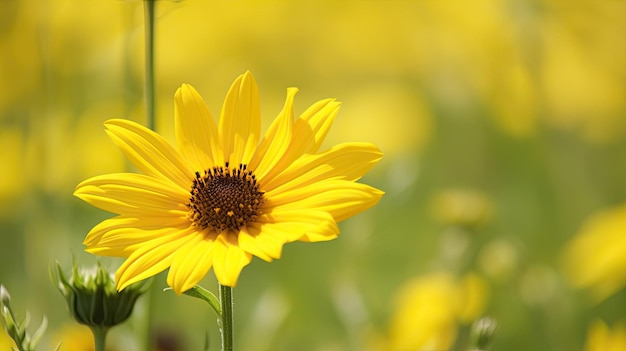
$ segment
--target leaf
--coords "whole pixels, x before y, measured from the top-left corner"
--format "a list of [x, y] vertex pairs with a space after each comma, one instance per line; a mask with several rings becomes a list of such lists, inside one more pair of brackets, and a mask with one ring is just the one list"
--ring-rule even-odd
[[46, 330], [48, 322], [47, 323], [47, 318], [44, 316], [41, 324], [34, 334], [33, 335], [31, 339], [30, 346], [32, 346], [34, 350], [35, 349], [39, 343], [43, 335]]
[[[221, 309], [219, 301], [215, 295], [211, 292], [204, 288], [199, 285], [197, 285], [192, 288], [184, 292], [185, 295], [191, 296], [202, 300], [208, 303], [213, 309], [219, 318], [221, 319], [222, 317]], [[171, 290], [168, 286], [164, 291]]]

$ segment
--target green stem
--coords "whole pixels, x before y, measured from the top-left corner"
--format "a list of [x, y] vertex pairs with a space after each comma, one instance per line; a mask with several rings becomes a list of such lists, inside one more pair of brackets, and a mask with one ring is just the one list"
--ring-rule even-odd
[[106, 349], [106, 335], [108, 331], [108, 328], [102, 327], [92, 327], [91, 330], [92, 332], [94, 337], [95, 351], [105, 351]]
[[[154, 80], [155, 72], [154, 66], [155, 18], [155, 12], [156, 0], [143, 0], [144, 10], [145, 42], [145, 83], [144, 87], [145, 91], [146, 125], [150, 130], [156, 130], [155, 119], [155, 84]], [[141, 326], [142, 338], [138, 338], [144, 344], [140, 346], [140, 350], [146, 351], [150, 350], [150, 315], [152, 311], [151, 307], [153, 290], [151, 288], [143, 299], [146, 307], [143, 316]]]
[[156, 0], [144, 0], [145, 33], [145, 88], [146, 110], [147, 120], [146, 124], [149, 129], [155, 130], [155, 95], [154, 72], [154, 34], [155, 12]]
[[232, 288], [230, 287], [219, 284], [220, 295], [221, 315], [221, 327], [222, 347], [222, 351], [233, 351], [233, 307]]

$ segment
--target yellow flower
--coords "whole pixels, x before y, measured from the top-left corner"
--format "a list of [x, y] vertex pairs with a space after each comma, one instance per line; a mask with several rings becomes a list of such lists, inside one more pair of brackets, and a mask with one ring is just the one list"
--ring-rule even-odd
[[476, 190], [459, 188], [450, 188], [437, 194], [432, 203], [432, 208], [434, 216], [442, 222], [448, 224], [455, 225], [467, 228], [479, 226], [489, 221], [493, 213], [491, 200], [484, 194]]
[[468, 274], [460, 280], [450, 273], [446, 272], [441, 272], [422, 276], [410, 281], [401, 289], [396, 302], [396, 309], [391, 321], [388, 345], [387, 349], [391, 351], [418, 350], [449, 350], [456, 338], [459, 323], [470, 323], [478, 317], [484, 310], [487, 297], [487, 286], [483, 279], [472, 273]]
[[626, 204], [620, 206], [599, 212], [588, 219], [579, 232], [566, 246], [562, 256], [565, 273], [573, 286], [581, 288], [589, 288], [594, 298], [599, 301], [604, 299], [626, 286], [626, 239], [625, 235], [626, 221]]
[[128, 257], [116, 273], [118, 290], [169, 268], [167, 283], [179, 294], [194, 287], [212, 267], [219, 282], [227, 286], [235, 286], [242, 269], [256, 256], [268, 262], [280, 258], [283, 244], [295, 241], [315, 242], [333, 239], [339, 234], [337, 223], [376, 204], [384, 192], [356, 182], [383, 156], [377, 147], [367, 143], [342, 143], [322, 152], [318, 151], [338, 111], [339, 103], [330, 98], [311, 105], [294, 123], [293, 103], [297, 88], [288, 89], [284, 107], [262, 138], [260, 134], [260, 113], [258, 89], [252, 74], [246, 72], [235, 80], [226, 97], [218, 124], [213, 118], [199, 94], [189, 85], [182, 85], [175, 94], [175, 132], [178, 148], [172, 146], [158, 134], [142, 126], [127, 120], [110, 120], [105, 123], [106, 131], [114, 142], [143, 174], [121, 173], [93, 177], [78, 185], [74, 195], [93, 205], [119, 215], [98, 224], [87, 234], [84, 243], [88, 252], [98, 255]]
[[626, 350], [626, 325], [623, 323], [616, 323], [611, 330], [606, 323], [601, 320], [596, 320], [589, 329], [586, 340], [585, 351], [619, 351]]
[[0, 350], [12, 350], [15, 348], [15, 344], [12, 338], [9, 336], [4, 328], [3, 327], [0, 331]]
[[56, 334], [50, 349], [53, 349], [58, 345], [60, 345], [59, 351], [94, 351], [94, 341], [92, 333], [87, 327], [76, 324], [69, 324], [63, 326]]

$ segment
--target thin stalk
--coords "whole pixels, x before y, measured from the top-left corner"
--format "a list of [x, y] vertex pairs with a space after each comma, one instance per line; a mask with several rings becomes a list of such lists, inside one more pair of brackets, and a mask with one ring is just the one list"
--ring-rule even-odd
[[233, 307], [232, 288], [230, 287], [219, 284], [220, 295], [221, 315], [221, 329], [222, 347], [222, 351], [233, 351]]
[[[146, 126], [152, 130], [156, 130], [155, 99], [155, 71], [154, 67], [155, 19], [155, 12], [156, 0], [143, 0], [144, 12], [145, 58], [145, 80], [144, 84], [145, 94], [146, 122]], [[139, 339], [142, 344], [139, 349], [145, 351], [150, 351], [150, 315], [152, 311], [152, 298], [153, 290], [149, 289], [144, 299], [145, 308], [142, 317], [140, 329], [143, 335]]]
[[108, 328], [102, 327], [92, 327], [91, 330], [93, 334], [94, 337], [95, 351], [105, 351], [106, 349], [106, 337], [108, 330]]
[[155, 95], [154, 72], [154, 36], [155, 12], [156, 0], [144, 0], [145, 35], [145, 92], [146, 112], [147, 120], [146, 124], [149, 129], [155, 130]]

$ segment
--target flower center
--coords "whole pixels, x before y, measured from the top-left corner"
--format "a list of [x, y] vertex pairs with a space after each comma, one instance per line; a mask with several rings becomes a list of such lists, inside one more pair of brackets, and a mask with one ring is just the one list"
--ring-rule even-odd
[[194, 225], [203, 229], [209, 228], [219, 233], [226, 230], [238, 231], [243, 226], [255, 221], [260, 212], [260, 208], [264, 200], [264, 192], [260, 191], [254, 174], [245, 165], [241, 165], [236, 169], [230, 169], [227, 162], [225, 167], [214, 167], [204, 171], [204, 176], [197, 172], [191, 188], [191, 194], [188, 206], [190, 210], [189, 216]]

